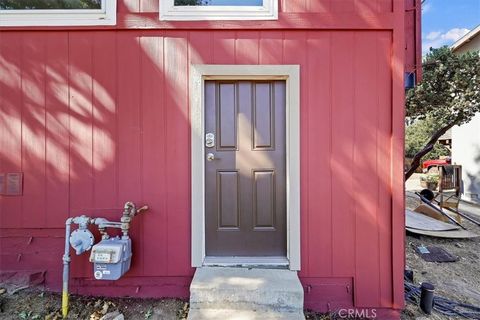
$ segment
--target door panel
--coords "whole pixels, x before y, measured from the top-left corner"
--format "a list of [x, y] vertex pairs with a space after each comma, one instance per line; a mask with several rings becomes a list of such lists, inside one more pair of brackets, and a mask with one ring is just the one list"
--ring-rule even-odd
[[219, 171], [217, 174], [217, 186], [216, 190], [217, 194], [218, 226], [219, 229], [239, 229], [239, 213], [240, 215], [239, 206], [238, 173], [237, 171]]
[[275, 144], [274, 141], [274, 110], [272, 110], [270, 84], [268, 83], [259, 83], [255, 85], [255, 96], [254, 98], [256, 102], [253, 107], [254, 126], [253, 127], [253, 142], [254, 150], [263, 149], [274, 149]]
[[285, 81], [205, 81], [205, 132], [214, 134], [215, 146], [205, 147], [205, 169], [206, 197], [205, 202], [206, 256], [286, 256], [286, 156], [285, 133]]
[[217, 135], [219, 142], [219, 150], [237, 149], [237, 122], [236, 120], [238, 112], [237, 108], [237, 104], [235, 100], [235, 85], [232, 83], [218, 83], [218, 103], [222, 108], [218, 108], [216, 130]]
[[275, 226], [275, 178], [273, 170], [254, 170], [254, 181], [253, 192], [254, 198], [253, 205], [254, 227], [255, 230], [266, 229], [270, 229], [274, 230]]

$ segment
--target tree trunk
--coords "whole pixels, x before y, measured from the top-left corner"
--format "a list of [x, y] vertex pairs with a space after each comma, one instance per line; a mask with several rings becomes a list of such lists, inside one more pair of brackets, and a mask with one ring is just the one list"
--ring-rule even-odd
[[405, 181], [413, 174], [420, 165], [420, 160], [421, 162], [422, 157], [429, 153], [433, 148], [438, 139], [457, 123], [455, 121], [438, 130], [432, 135], [422, 150], [415, 154], [412, 161], [410, 168], [406, 171], [405, 176]]

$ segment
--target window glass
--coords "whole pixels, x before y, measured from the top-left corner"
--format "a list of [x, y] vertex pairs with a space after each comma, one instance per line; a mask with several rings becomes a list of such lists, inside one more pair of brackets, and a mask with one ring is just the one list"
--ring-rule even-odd
[[175, 0], [174, 3], [175, 6], [263, 6], [263, 0]]
[[102, 9], [102, 0], [0, 0], [0, 10], [50, 10], [61, 9], [65, 10], [74, 9]]

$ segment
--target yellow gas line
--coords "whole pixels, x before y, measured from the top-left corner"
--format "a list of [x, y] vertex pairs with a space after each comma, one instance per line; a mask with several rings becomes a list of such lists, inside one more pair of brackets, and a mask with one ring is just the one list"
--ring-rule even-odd
[[68, 313], [69, 296], [67, 291], [63, 291], [62, 294], [62, 317], [65, 318], [67, 317]]

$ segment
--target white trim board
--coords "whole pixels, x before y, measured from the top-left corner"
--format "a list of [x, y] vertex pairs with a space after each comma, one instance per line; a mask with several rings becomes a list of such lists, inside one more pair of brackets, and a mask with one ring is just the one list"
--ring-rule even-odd
[[192, 177], [191, 192], [192, 209], [191, 234], [191, 251], [192, 267], [202, 267], [205, 263], [205, 179], [204, 118], [204, 84], [206, 80], [286, 80], [286, 149], [287, 236], [287, 257], [290, 270], [300, 270], [300, 67], [296, 65], [192, 65], [190, 75], [190, 100], [191, 106], [190, 111], [191, 133], [191, 173]]

